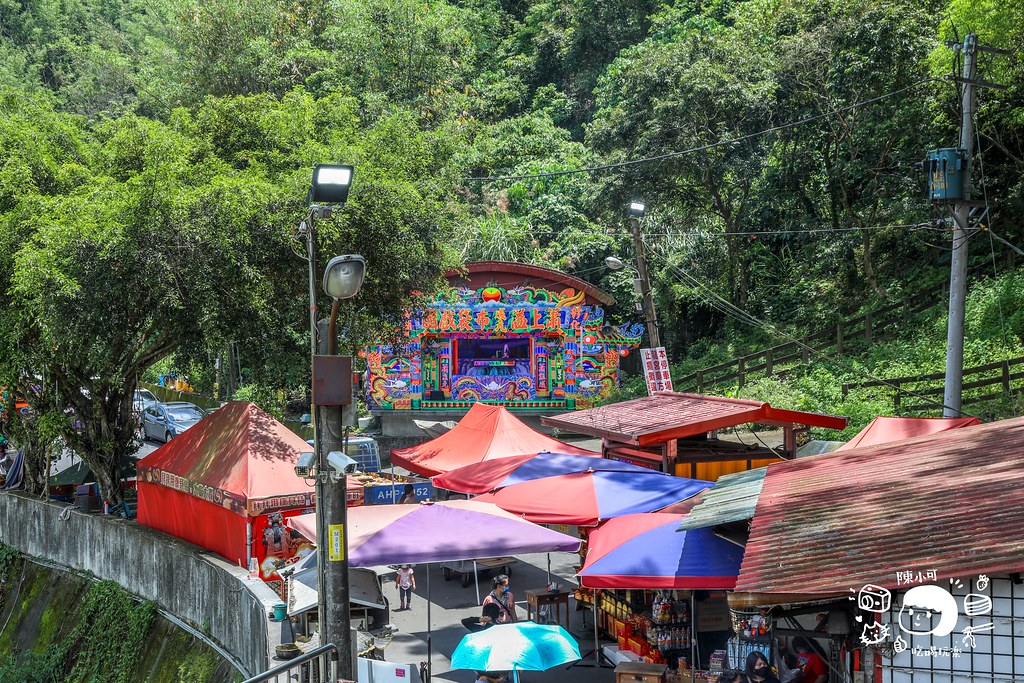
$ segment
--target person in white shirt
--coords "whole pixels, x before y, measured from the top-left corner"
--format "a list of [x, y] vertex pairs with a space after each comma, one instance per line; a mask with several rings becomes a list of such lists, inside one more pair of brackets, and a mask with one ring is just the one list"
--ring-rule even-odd
[[412, 594], [416, 587], [414, 572], [410, 564], [406, 564], [398, 569], [396, 575], [396, 586], [399, 590], [401, 605], [396, 611], [409, 610], [411, 601]]

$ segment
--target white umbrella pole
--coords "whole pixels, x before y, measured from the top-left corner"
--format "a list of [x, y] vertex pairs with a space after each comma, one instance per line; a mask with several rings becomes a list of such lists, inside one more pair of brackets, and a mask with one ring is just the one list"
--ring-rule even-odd
[[478, 574], [478, 568], [476, 560], [473, 560], [474, 578], [475, 587], [476, 591], [476, 602], [478, 606], [481, 604], [480, 592]]

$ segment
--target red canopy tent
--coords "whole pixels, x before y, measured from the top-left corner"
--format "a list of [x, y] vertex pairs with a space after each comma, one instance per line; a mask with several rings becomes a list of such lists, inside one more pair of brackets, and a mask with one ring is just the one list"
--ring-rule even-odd
[[457, 425], [446, 433], [430, 441], [413, 447], [391, 450], [392, 463], [424, 476], [435, 476], [469, 464], [517, 455], [534, 454], [547, 451], [575, 455], [597, 455], [594, 452], [569, 445], [534, 430], [518, 419], [503, 407], [479, 403], [475, 403]]
[[[216, 552], [233, 562], [247, 566], [251, 557], [258, 560], [261, 577], [273, 586], [280, 579], [276, 570], [292, 563], [311, 550], [311, 544], [285, 527], [282, 519], [314, 510], [314, 488], [296, 475], [293, 468], [301, 452], [312, 450], [307, 442], [252, 403], [231, 402], [138, 462], [138, 522]], [[349, 483], [361, 489], [363, 485], [351, 478]]]
[[868, 447], [930, 434], [982, 424], [976, 417], [946, 418], [877, 417], [848, 442], [837, 449], [839, 451]]

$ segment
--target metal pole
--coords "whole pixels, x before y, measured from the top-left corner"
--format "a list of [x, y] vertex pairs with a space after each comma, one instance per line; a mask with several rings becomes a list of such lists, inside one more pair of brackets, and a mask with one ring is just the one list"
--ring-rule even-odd
[[656, 316], [642, 237], [639, 217], [630, 217], [630, 221], [636, 264], [641, 287], [643, 313], [650, 343], [650, 348], [656, 348], [661, 346], [660, 337]]
[[[354, 681], [356, 673], [352, 653], [349, 577], [348, 573], [347, 476], [342, 473], [323, 476], [324, 506], [323, 524], [331, 545], [336, 547], [339, 552], [335, 554], [329, 553], [325, 560], [325, 583], [321, 584], [326, 590], [321, 592], [325, 605], [325, 628], [322, 632], [327, 642], [338, 645], [338, 678]], [[319, 441], [325, 474], [331, 467], [326, 461], [326, 455], [333, 451], [346, 451], [343, 438], [342, 407], [337, 405], [326, 405], [318, 409], [322, 425]], [[321, 352], [327, 355], [336, 355], [336, 324], [341, 302], [335, 299], [332, 305], [330, 316], [318, 347]]]
[[318, 350], [318, 339], [315, 266], [315, 238], [312, 218], [309, 217], [300, 224], [300, 230], [305, 232], [309, 275], [310, 354], [311, 364], [311, 425], [313, 429], [313, 447], [317, 472], [315, 483], [316, 515], [316, 531], [319, 550], [317, 554], [318, 594], [318, 625], [321, 636], [321, 644], [335, 644], [326, 639], [325, 572], [327, 535], [324, 526], [324, 488], [321, 475], [324, 463], [320, 447], [320, 431], [318, 409], [312, 393], [312, 361]]
[[973, 152], [974, 126], [974, 81], [976, 72], [977, 35], [972, 33], [966, 36], [963, 45], [964, 60], [963, 71], [962, 120], [960, 146], [964, 151], [964, 185], [963, 200], [957, 204], [954, 216], [953, 245], [951, 261], [949, 315], [948, 319], [946, 371], [944, 394], [944, 417], [956, 417], [961, 414], [965, 303], [968, 250], [969, 204], [971, 185], [971, 159]]

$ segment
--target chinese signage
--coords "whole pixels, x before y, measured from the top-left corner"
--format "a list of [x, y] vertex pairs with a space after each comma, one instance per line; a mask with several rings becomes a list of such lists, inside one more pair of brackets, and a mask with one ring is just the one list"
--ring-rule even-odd
[[656, 392], [663, 391], [673, 391], [673, 387], [665, 347], [658, 347], [653, 349], [641, 349], [640, 352], [649, 396]]

